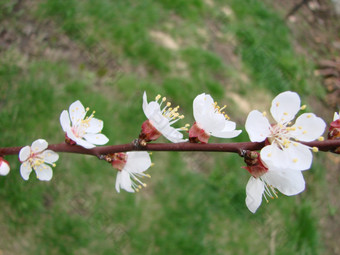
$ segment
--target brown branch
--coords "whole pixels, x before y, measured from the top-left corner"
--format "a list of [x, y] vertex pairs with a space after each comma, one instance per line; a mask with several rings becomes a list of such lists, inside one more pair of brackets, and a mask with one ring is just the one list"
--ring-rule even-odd
[[[208, 144], [190, 143], [150, 143], [145, 146], [141, 146], [135, 141], [131, 142], [133, 143], [127, 144], [97, 147], [92, 149], [88, 149], [75, 145], [70, 145], [65, 143], [48, 145], [48, 148], [56, 152], [62, 152], [82, 154], [92, 155], [99, 158], [103, 155], [119, 152], [136, 151], [196, 151], [219, 152], [232, 152], [241, 154], [243, 150], [251, 150], [253, 151], [262, 149], [265, 145], [264, 142], [259, 143], [255, 142], [226, 143], [212, 143]], [[321, 151], [329, 151], [340, 147], [340, 139], [336, 140], [331, 140], [308, 142], [301, 142], [304, 144], [311, 147], [317, 147]], [[0, 155], [18, 155], [20, 150], [23, 147], [8, 147], [4, 148], [0, 148]]]

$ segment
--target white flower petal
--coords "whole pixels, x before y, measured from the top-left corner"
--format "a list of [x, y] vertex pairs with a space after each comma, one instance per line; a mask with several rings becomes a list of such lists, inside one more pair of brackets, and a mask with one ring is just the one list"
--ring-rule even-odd
[[197, 123], [201, 123], [205, 122], [205, 120], [207, 112], [215, 110], [214, 109], [214, 102], [211, 96], [204, 93], [203, 93], [195, 97], [193, 104], [193, 113], [195, 120]]
[[260, 153], [262, 161], [265, 163], [268, 168], [282, 169], [286, 169], [289, 168], [290, 164], [289, 165], [288, 161], [291, 163], [292, 159], [289, 160], [289, 154], [282, 150], [275, 144], [270, 144], [272, 145], [268, 145], [263, 148], [262, 149]]
[[0, 158], [0, 175], [4, 176], [8, 175], [9, 171], [10, 171], [10, 167], [7, 161], [4, 160]]
[[292, 120], [300, 109], [301, 100], [298, 94], [294, 92], [288, 91], [281, 93], [273, 99], [271, 108], [270, 110], [273, 117], [278, 123], [286, 123]]
[[144, 151], [139, 151], [141, 152], [127, 152], [127, 161], [123, 169], [129, 169], [129, 172], [132, 172], [141, 173], [148, 169], [151, 165], [151, 160], [148, 152]]
[[101, 131], [103, 128], [103, 121], [96, 118], [92, 118], [89, 122], [89, 126], [85, 131], [86, 133], [90, 133], [95, 134], [101, 132]]
[[295, 128], [295, 131], [291, 131], [290, 134], [295, 138], [301, 141], [309, 142], [314, 140], [321, 136], [323, 134], [326, 127], [326, 123], [323, 120], [312, 113], [304, 113], [298, 117], [293, 128]]
[[203, 115], [200, 123], [197, 120], [197, 123], [206, 133], [211, 134], [214, 132], [217, 132], [223, 129], [225, 125], [225, 117], [223, 114], [219, 114], [211, 111], [212, 112], [206, 112], [206, 113], [203, 118]]
[[251, 141], [254, 142], [261, 142], [265, 140], [270, 134], [270, 124], [267, 118], [260, 112], [256, 110], [253, 110], [253, 111], [249, 113], [245, 124], [245, 127]]
[[126, 171], [121, 171], [120, 184], [119, 182], [120, 187], [128, 192], [135, 192], [133, 188], [132, 187], [132, 181], [131, 181], [129, 173]]
[[19, 153], [19, 158], [20, 162], [23, 162], [27, 160], [30, 156], [31, 152], [30, 146], [26, 146], [22, 148]]
[[68, 112], [65, 110], [61, 113], [60, 118], [60, 123], [64, 132], [68, 131], [66, 130], [70, 128], [70, 120]]
[[333, 121], [335, 121], [339, 119], [340, 119], [340, 111], [339, 113], [335, 112], [334, 114]]
[[165, 137], [170, 141], [174, 143], [186, 142], [189, 140], [187, 139], [183, 139], [183, 134], [179, 132], [179, 131], [172, 127], [170, 126], [168, 126], [164, 128], [161, 130], [157, 130], [161, 132], [164, 137]]
[[271, 185], [277, 189], [283, 194], [289, 196], [295, 195], [301, 193], [305, 188], [305, 183], [303, 175], [300, 171], [291, 170], [279, 171], [281, 170], [275, 171], [271, 171], [269, 170], [262, 178], [270, 185]]
[[52, 164], [58, 160], [59, 159], [59, 155], [53, 151], [51, 150], [46, 150], [41, 154], [43, 158], [43, 160], [47, 163]]
[[84, 137], [85, 138], [87, 142], [98, 145], [102, 145], [106, 144], [109, 140], [105, 135], [101, 134], [85, 134]]
[[78, 145], [83, 147], [87, 149], [91, 149], [97, 146], [95, 146], [95, 145], [75, 136], [71, 130], [70, 128], [66, 133], [68, 137], [69, 138], [73, 141]]
[[264, 191], [264, 183], [259, 179], [253, 178], [255, 177], [250, 177], [246, 187], [246, 204], [249, 210], [253, 213], [255, 213], [257, 209], [258, 209], [262, 202], [262, 195]]
[[30, 172], [31, 174], [32, 169], [29, 163], [27, 162], [25, 162], [21, 164], [20, 169], [20, 173], [22, 177], [24, 180], [28, 180], [29, 178]]
[[86, 112], [84, 107], [78, 99], [77, 101], [76, 101], [70, 105], [69, 109], [69, 113], [71, 121], [73, 125], [77, 124], [80, 120], [84, 119]]
[[122, 174], [121, 176], [121, 171], [118, 171], [117, 173], [115, 187], [117, 192], [120, 193], [120, 184], [122, 180], [121, 181]]
[[31, 146], [31, 149], [32, 153], [38, 153], [44, 151], [48, 146], [48, 144], [46, 140], [42, 139], [37, 139], [39, 140], [34, 141]]
[[144, 90], [143, 97], [143, 103], [142, 105], [143, 111], [146, 116], [148, 115], [148, 113], [147, 109], [148, 111], [147, 107], [148, 105], [146, 92]]
[[284, 153], [285, 152], [287, 156], [287, 160], [286, 164], [288, 165], [287, 169], [298, 170], [306, 170], [310, 168], [312, 163], [313, 156], [311, 151], [310, 148], [300, 143], [295, 143], [293, 142], [289, 147], [284, 149]]
[[53, 173], [52, 168], [48, 165], [43, 163], [37, 166], [36, 165], [34, 169], [36, 173], [38, 179], [42, 181], [50, 181], [52, 179]]

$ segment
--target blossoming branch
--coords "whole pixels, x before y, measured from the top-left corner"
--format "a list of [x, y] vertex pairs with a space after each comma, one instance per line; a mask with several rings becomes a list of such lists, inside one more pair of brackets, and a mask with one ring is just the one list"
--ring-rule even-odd
[[[204, 93], [197, 96], [193, 102], [193, 113], [195, 121], [191, 127], [187, 124], [180, 128], [172, 126], [185, 117], [179, 113], [179, 106], [173, 107], [171, 102], [167, 101], [166, 97], [156, 96], [155, 100], [148, 102], [146, 93], [144, 91], [142, 108], [147, 119], [141, 126], [141, 132], [135, 140], [128, 144], [95, 147], [98, 145], [105, 145], [109, 140], [106, 135], [100, 133], [103, 128], [103, 121], [94, 118], [94, 111], [87, 117], [89, 108], [85, 108], [78, 100], [71, 104], [68, 111], [64, 110], [60, 116], [60, 123], [65, 136], [65, 143], [48, 145], [47, 140], [39, 139], [33, 142], [31, 146], [0, 148], [0, 175], [6, 176], [10, 171], [10, 163], [2, 157], [9, 155], [18, 155], [21, 163], [20, 174], [24, 180], [28, 180], [30, 173], [34, 170], [38, 179], [44, 181], [52, 180], [53, 170], [60, 156], [55, 152], [63, 152], [92, 155], [108, 162], [117, 170], [116, 187], [117, 192], [123, 189], [129, 192], [137, 192], [148, 185], [141, 181], [141, 177], [151, 177], [145, 172], [152, 164], [148, 151], [196, 151], [229, 152], [237, 153], [244, 158], [245, 168], [251, 176], [246, 187], [246, 205], [251, 212], [255, 213], [264, 198], [268, 202], [270, 198], [277, 197], [278, 191], [288, 196], [296, 195], [304, 191], [306, 185], [302, 172], [311, 168], [314, 153], [318, 151], [329, 151], [340, 154], [340, 120], [339, 113], [335, 113], [328, 132], [327, 139], [322, 136], [326, 128], [326, 123], [319, 117], [312, 113], [303, 113], [293, 122], [296, 114], [301, 110], [305, 110], [297, 93], [288, 91], [280, 94], [273, 99], [270, 112], [276, 123], [270, 123], [267, 117], [267, 113], [254, 110], [249, 113], [245, 124], [245, 128], [250, 138], [250, 142], [229, 143], [208, 143], [210, 135], [221, 138], [232, 138], [238, 136], [243, 130], [236, 130], [236, 125], [225, 112], [226, 106], [220, 107], [210, 95]], [[173, 143], [149, 143], [156, 140], [162, 135]], [[183, 137], [187, 131], [189, 138]]]

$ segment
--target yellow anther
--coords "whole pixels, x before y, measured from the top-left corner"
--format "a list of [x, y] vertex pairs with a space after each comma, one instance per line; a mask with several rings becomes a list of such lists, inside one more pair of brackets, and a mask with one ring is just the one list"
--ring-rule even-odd
[[298, 146], [298, 143], [294, 142], [293, 144], [294, 146]]
[[89, 111], [90, 108], [88, 107], [86, 107], [86, 111]]
[[295, 157], [293, 160], [294, 163], [297, 163], [298, 161], [297, 157], [296, 159]]
[[305, 110], [306, 109], [306, 105], [302, 105], [300, 109], [303, 110]]
[[306, 131], [301, 132], [304, 134], [305, 134], [308, 132]]
[[151, 178], [151, 175], [147, 174], [146, 173], [146, 177]]
[[163, 97], [162, 100], [163, 102], [166, 101], [166, 97]]
[[302, 127], [303, 126], [298, 126], [298, 130], [299, 128], [301, 131]]
[[191, 125], [189, 124], [185, 124], [185, 127], [189, 127]]
[[93, 111], [92, 114], [95, 114], [96, 112], [97, 111]]
[[280, 104], [278, 101], [276, 104], [276, 106], [277, 108]]
[[161, 95], [159, 93], [155, 98], [156, 102], [157, 101], [161, 98]]
[[139, 189], [135, 189], [137, 193], [138, 191], [139, 193]]
[[262, 111], [262, 115], [265, 116], [268, 114], [264, 111], [263, 113]]
[[143, 187], [140, 185], [138, 185], [138, 188], [141, 189]]
[[153, 167], [155, 164], [156, 163], [151, 163], [150, 167]]
[[76, 110], [79, 110], [78, 106], [77, 108], [76, 106]]
[[320, 150], [316, 147], [312, 147], [312, 151], [314, 152], [318, 152]]
[[184, 117], [184, 115], [182, 115], [177, 118], [183, 119]]
[[147, 184], [143, 183], [143, 185], [142, 183], [143, 187], [147, 187]]
[[321, 136], [317, 139], [320, 141], [324, 141], [324, 137]]
[[312, 116], [313, 115], [309, 114], [308, 113], [307, 118], [311, 118]]
[[56, 164], [54, 163], [51, 165], [54, 167], [56, 167]]
[[289, 114], [286, 112], [282, 113], [287, 116]]
[[269, 152], [267, 156], [270, 157], [271, 157], [272, 154], [270, 153]]
[[167, 107], [170, 107], [171, 106], [171, 102], [167, 102]]
[[152, 155], [152, 152], [149, 152], [149, 155]]

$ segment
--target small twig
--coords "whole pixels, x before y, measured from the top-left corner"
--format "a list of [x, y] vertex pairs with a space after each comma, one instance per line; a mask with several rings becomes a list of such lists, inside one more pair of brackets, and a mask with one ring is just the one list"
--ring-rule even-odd
[[[265, 143], [251, 142], [227, 143], [210, 143], [206, 144], [196, 143], [149, 143], [144, 146], [140, 146], [138, 142], [133, 141], [132, 143], [119, 145], [104, 146], [88, 149], [75, 145], [70, 145], [65, 143], [48, 145], [48, 148], [56, 152], [61, 152], [92, 155], [97, 157], [100, 159], [105, 155], [119, 152], [136, 151], [196, 151], [219, 152], [229, 152], [238, 153], [241, 157], [244, 150], [254, 151], [262, 149], [265, 145]], [[329, 151], [340, 147], [340, 139], [336, 140], [331, 140], [308, 142], [301, 142], [301, 143], [311, 147], [317, 147], [321, 151]], [[0, 148], [0, 155], [18, 155], [22, 147], [6, 147], [4, 148]]]

